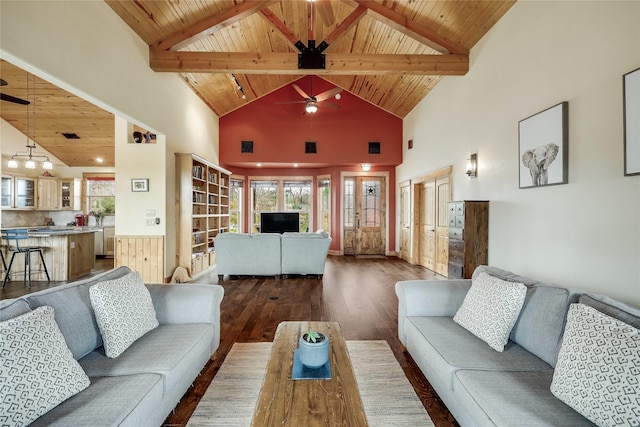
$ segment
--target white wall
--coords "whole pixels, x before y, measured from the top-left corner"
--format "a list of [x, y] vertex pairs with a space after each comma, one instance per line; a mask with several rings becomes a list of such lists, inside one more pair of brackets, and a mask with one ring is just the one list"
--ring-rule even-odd
[[[453, 200], [490, 199], [489, 263], [514, 272], [563, 285], [606, 294], [635, 305], [640, 306], [640, 176], [623, 177], [623, 120], [622, 75], [640, 67], [640, 2], [589, 1], [585, 2], [519, 1], [472, 50], [470, 72], [464, 77], [446, 77], [404, 120], [404, 140], [414, 139], [414, 148], [409, 151], [404, 146], [404, 163], [397, 168], [397, 181], [401, 182], [450, 164], [454, 165]], [[519, 190], [518, 121], [563, 101], [569, 101], [569, 184]], [[464, 173], [466, 158], [477, 151], [479, 160], [478, 179], [469, 179]]]
[[[155, 73], [149, 68], [148, 48], [122, 20], [102, 1], [15, 1], [1, 0], [0, 5], [0, 52], [3, 58], [129, 121], [165, 137], [165, 157], [154, 155], [154, 159], [161, 159], [164, 163], [145, 163], [154, 166], [154, 176], [164, 176], [165, 184], [151, 186], [147, 206], [162, 206], [166, 227], [166, 261], [165, 276], [169, 275], [175, 266], [175, 211], [174, 152], [194, 152], [213, 162], [218, 162], [218, 118], [176, 74]], [[151, 233], [164, 234], [165, 227], [140, 228], [138, 221], [132, 221], [125, 216], [117, 215], [116, 233], [120, 235], [133, 235]], [[139, 193], [117, 193], [118, 212], [130, 204], [137, 206], [140, 200]], [[116, 163], [116, 179], [126, 179], [144, 170], [130, 170], [131, 162], [124, 162], [124, 167]], [[116, 146], [117, 159], [128, 152], [126, 147]]]

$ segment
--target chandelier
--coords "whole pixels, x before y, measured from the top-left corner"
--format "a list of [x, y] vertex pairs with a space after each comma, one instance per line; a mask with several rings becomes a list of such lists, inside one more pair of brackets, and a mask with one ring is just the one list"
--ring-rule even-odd
[[[42, 169], [49, 170], [53, 169], [53, 165], [49, 158], [44, 154], [35, 153], [32, 151], [36, 149], [35, 143], [29, 138], [30, 124], [29, 116], [30, 117], [29, 103], [27, 105], [26, 135], [27, 139], [26, 147], [28, 151], [24, 152], [17, 152], [8, 160], [7, 167], [13, 169], [18, 168], [18, 160], [24, 160], [24, 167], [27, 169], [36, 169], [36, 163], [34, 159], [44, 159], [42, 162]], [[33, 105], [34, 114], [33, 123], [33, 139], [35, 139], [36, 130], [35, 115], [36, 108], [35, 85], [36, 77], [32, 74], [34, 83], [33, 84], [34, 88]], [[27, 87], [27, 100], [29, 97], [29, 73], [27, 73], [26, 85]]]

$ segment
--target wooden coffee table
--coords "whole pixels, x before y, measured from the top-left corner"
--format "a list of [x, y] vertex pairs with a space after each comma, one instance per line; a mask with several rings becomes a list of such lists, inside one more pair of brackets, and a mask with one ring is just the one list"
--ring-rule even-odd
[[[339, 324], [335, 322], [283, 322], [278, 326], [258, 401], [252, 421], [252, 426], [367, 426], [366, 417], [344, 339]], [[298, 346], [298, 338], [310, 328], [323, 333], [330, 339], [329, 356], [332, 378], [328, 380], [292, 380], [292, 371], [294, 351]]]

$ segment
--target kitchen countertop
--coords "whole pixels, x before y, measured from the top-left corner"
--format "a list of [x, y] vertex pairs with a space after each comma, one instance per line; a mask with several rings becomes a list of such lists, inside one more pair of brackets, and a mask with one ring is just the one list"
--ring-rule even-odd
[[44, 226], [40, 227], [19, 227], [3, 228], [2, 232], [8, 230], [27, 229], [29, 237], [46, 237], [54, 235], [71, 235], [87, 233], [94, 233], [102, 230], [102, 228], [96, 227], [47, 227]]

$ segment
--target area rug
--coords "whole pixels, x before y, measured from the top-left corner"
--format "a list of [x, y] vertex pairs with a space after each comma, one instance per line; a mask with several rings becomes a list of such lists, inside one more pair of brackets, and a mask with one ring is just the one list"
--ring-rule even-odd
[[[386, 341], [347, 341], [347, 345], [369, 425], [373, 427], [404, 426], [434, 426], [422, 404], [395, 358]], [[251, 425], [252, 416], [258, 397], [271, 347], [271, 343], [235, 343], [190, 419], [187, 426], [192, 427], [207, 427], [220, 426], [247, 427]]]

